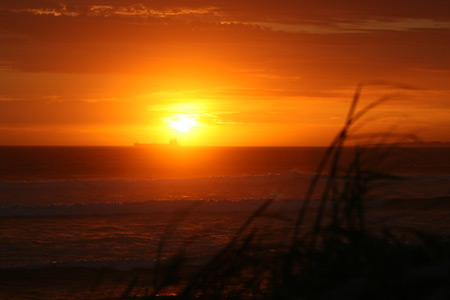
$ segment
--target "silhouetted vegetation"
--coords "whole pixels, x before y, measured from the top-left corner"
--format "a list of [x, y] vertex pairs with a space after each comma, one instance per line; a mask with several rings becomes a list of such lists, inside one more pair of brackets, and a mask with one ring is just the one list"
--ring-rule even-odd
[[[450, 247], [448, 237], [431, 235], [417, 230], [409, 230], [408, 239], [389, 228], [372, 229], [366, 223], [365, 201], [372, 184], [388, 175], [382, 167], [391, 149], [385, 142], [389, 135], [383, 135], [371, 148], [352, 146], [353, 161], [342, 162], [342, 153], [353, 129], [362, 124], [363, 117], [372, 109], [391, 97], [387, 96], [370, 103], [358, 110], [362, 88], [361, 84], [356, 90], [345, 124], [327, 150], [310, 185], [302, 206], [293, 219], [277, 215], [272, 216], [286, 223], [286, 228], [277, 234], [253, 225], [265, 214], [275, 198], [268, 199], [245, 222], [222, 250], [200, 266], [194, 267], [186, 266], [185, 247], [167, 263], [157, 264], [152, 289], [144, 299], [164, 298], [189, 299], [398, 299], [448, 299], [450, 295]], [[124, 297], [128, 299], [133, 287], [132, 283]], [[185, 246], [196, 242], [194, 237]], [[176, 229], [175, 224], [166, 234]]]

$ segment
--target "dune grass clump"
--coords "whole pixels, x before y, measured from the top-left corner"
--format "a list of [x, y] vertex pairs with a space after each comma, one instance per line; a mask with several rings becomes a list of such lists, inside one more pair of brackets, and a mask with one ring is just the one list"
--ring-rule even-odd
[[[180, 299], [416, 299], [448, 299], [450, 295], [450, 245], [448, 237], [434, 236], [417, 231], [410, 231], [413, 242], [407, 241], [388, 228], [380, 230], [370, 230], [366, 223], [365, 201], [372, 185], [387, 175], [382, 169], [383, 162], [389, 155], [390, 147], [382, 144], [387, 135], [371, 148], [352, 146], [353, 160], [344, 162], [341, 154], [349, 149], [346, 144], [354, 128], [363, 125], [363, 117], [375, 107], [388, 100], [391, 96], [384, 97], [370, 103], [361, 109], [357, 110], [363, 85], [358, 85], [345, 124], [325, 153], [299, 210], [286, 228], [279, 232], [279, 239], [268, 241], [265, 230], [253, 225], [264, 215], [275, 198], [268, 199], [248, 218], [225, 247], [201, 266], [191, 269], [184, 267], [185, 257], [183, 248], [165, 267], [158, 265], [152, 292], [145, 299], [175, 298]], [[168, 296], [164, 291], [177, 289], [173, 296]], [[312, 198], [319, 193], [319, 199]]]

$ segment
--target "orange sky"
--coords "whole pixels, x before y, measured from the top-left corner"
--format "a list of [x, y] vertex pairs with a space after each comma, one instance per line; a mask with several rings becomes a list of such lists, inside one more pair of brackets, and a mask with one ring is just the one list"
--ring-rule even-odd
[[[330, 0], [318, 1], [247, 1], [159, 0], [155, 1], [103, 0], [99, 1], [73, 0], [59, 1], [1, 0], [0, 8], [0, 145], [131, 145], [135, 142], [148, 143], [166, 143], [172, 137], [178, 138], [182, 145], [326, 145], [343, 122], [355, 87], [360, 81], [381, 80], [400, 82], [419, 88], [414, 90], [401, 90], [371, 85], [364, 89], [363, 103], [387, 93], [402, 93], [372, 113], [365, 130], [369, 132], [392, 130], [417, 134], [425, 141], [450, 141], [450, 2], [446, 0], [420, 1], [345, 1]], [[170, 120], [181, 115], [194, 119], [197, 124], [185, 133], [170, 128]]]

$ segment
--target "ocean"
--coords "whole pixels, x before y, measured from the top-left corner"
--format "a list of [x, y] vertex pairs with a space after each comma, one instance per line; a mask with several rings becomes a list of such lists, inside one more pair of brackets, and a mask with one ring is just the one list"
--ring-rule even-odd
[[[291, 214], [299, 209], [308, 187], [326, 150], [320, 147], [0, 147], [0, 299], [97, 299], [85, 289], [74, 293], [71, 289], [76, 284], [97, 282], [88, 274], [115, 274], [119, 274], [152, 268], [157, 260], [167, 260], [190, 240], [188, 255], [194, 264], [198, 263], [220, 250], [249, 215], [268, 198], [276, 199], [270, 208], [272, 212]], [[450, 196], [450, 148], [391, 148], [387, 157], [377, 155], [380, 149], [370, 148], [365, 150], [369, 161], [377, 171], [390, 176], [380, 176], [367, 195], [367, 207], [382, 207], [394, 201], [408, 201], [423, 210], [418, 202], [428, 203], [426, 199], [442, 199]], [[449, 223], [444, 215], [420, 219], [417, 210], [412, 214], [403, 206], [398, 209], [389, 213], [390, 222], [396, 226], [417, 226], [448, 233]], [[277, 221], [265, 221], [255, 224], [261, 228], [288, 226]], [[343, 154], [344, 165], [351, 160], [353, 149], [346, 149]], [[319, 198], [322, 180], [313, 199]], [[108, 280], [108, 285], [120, 286]], [[56, 286], [48, 286], [52, 281]]]

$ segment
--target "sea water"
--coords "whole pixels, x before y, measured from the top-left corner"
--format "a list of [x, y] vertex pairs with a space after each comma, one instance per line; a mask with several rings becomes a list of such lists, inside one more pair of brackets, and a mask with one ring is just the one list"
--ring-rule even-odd
[[[231, 237], [245, 219], [267, 199], [274, 198], [272, 210], [294, 212], [300, 207], [311, 180], [315, 176], [326, 149], [318, 147], [66, 147], [0, 147], [0, 271], [41, 270], [58, 267], [65, 268], [132, 270], [138, 268], [152, 268], [157, 259], [167, 259], [189, 239], [197, 237], [187, 254], [192, 258], [201, 259], [218, 251]], [[393, 199], [418, 199], [450, 196], [450, 148], [397, 148], [390, 151], [388, 158], [376, 154], [381, 150], [367, 149], [369, 161], [378, 172], [386, 173], [373, 187], [367, 205], [377, 206]], [[343, 162], [350, 161], [354, 150], [346, 149], [342, 155]], [[321, 180], [314, 198], [319, 198]]]

